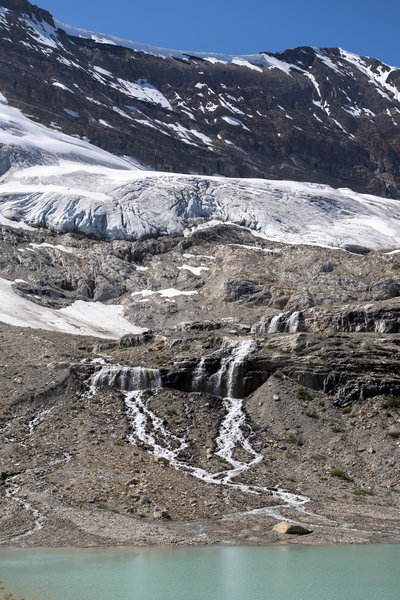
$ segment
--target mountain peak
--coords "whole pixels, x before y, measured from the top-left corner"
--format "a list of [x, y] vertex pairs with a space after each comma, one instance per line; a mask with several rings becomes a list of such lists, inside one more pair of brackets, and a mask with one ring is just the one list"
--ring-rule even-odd
[[158, 48], [64, 25], [26, 0], [0, 0], [0, 52], [7, 57], [0, 70], [0, 89], [10, 104], [52, 129], [91, 141], [96, 146], [155, 170], [203, 175], [307, 181], [393, 198], [400, 198], [399, 152], [400, 145], [400, 71], [377, 60], [359, 56], [340, 49], [305, 46], [274, 53], [265, 51], [254, 55], [229, 55], [210, 52], [187, 52]]
[[31, 3], [27, 0], [0, 0], [0, 7], [5, 8], [14, 12], [24, 13], [35, 18], [35, 19], [39, 21], [43, 21], [54, 27], [54, 21], [52, 16], [50, 12], [35, 5]]

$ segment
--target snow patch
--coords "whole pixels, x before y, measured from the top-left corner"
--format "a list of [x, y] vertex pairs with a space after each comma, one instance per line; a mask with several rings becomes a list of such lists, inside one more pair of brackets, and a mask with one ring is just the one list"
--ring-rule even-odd
[[99, 302], [90, 302], [76, 301], [69, 307], [57, 310], [44, 307], [32, 302], [26, 298], [19, 296], [12, 288], [14, 282], [0, 278], [0, 322], [15, 326], [61, 332], [76, 335], [85, 335], [108, 339], [116, 339], [128, 333], [143, 333], [146, 329], [133, 325], [122, 316], [124, 310], [122, 306], [116, 305], [106, 305]]
[[223, 116], [220, 118], [229, 124], [235, 126], [239, 126], [248, 131], [250, 131], [250, 129], [244, 125], [242, 121], [236, 118], [235, 118], [228, 116]]
[[113, 88], [117, 89], [126, 95], [144, 102], [148, 102], [159, 105], [163, 108], [171, 111], [173, 110], [171, 105], [167, 98], [156, 88], [150, 84], [147, 80], [143, 79], [138, 80], [134, 83], [123, 79], [118, 79], [118, 84], [112, 83], [110, 84]]
[[60, 88], [73, 94], [76, 93], [73, 91], [69, 88], [63, 84], [57, 81], [52, 83], [53, 86]]
[[131, 295], [132, 297], [141, 296], [145, 298], [158, 294], [161, 298], [165, 298], [170, 299], [179, 296], [189, 296], [194, 295], [198, 293], [197, 291], [186, 291], [178, 290], [174, 288], [166, 288], [168, 289], [163, 289], [156, 291], [150, 290], [148, 289], [137, 292], [133, 292]]
[[64, 246], [59, 244], [60, 245], [55, 245], [48, 243], [44, 243], [38, 244], [34, 243], [30, 243], [29, 246], [31, 246], [33, 249], [37, 249], [44, 248], [57, 250], [66, 253], [72, 253], [72, 251]]
[[65, 108], [64, 107], [64, 112], [71, 116], [75, 118], [79, 118], [80, 114], [72, 110]]
[[206, 271], [210, 269], [204, 265], [203, 265], [196, 267], [191, 266], [186, 264], [185, 264], [181, 266], [177, 266], [178, 270], [187, 270], [194, 274], [194, 275], [199, 276], [203, 270]]

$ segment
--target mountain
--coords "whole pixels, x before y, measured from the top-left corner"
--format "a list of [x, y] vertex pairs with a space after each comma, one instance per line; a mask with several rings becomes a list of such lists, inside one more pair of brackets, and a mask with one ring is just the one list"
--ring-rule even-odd
[[[62, 25], [47, 12], [23, 0], [0, 0], [0, 545], [52, 547], [169, 544], [263, 544], [271, 542], [334, 543], [399, 542], [400, 355], [399, 69], [337, 49], [305, 48], [247, 56], [179, 52], [155, 48]], [[298, 539], [273, 530], [277, 520], [302, 523], [311, 533]]]
[[209, 53], [186, 53], [154, 48], [61, 25], [48, 13], [23, 0], [2, 0], [0, 15], [0, 89], [10, 103], [46, 126], [61, 129], [64, 133], [89, 139], [95, 145], [120, 156], [126, 156], [156, 170], [175, 172], [316, 182], [391, 198], [400, 198], [399, 152], [400, 148], [400, 70], [374, 59], [360, 57], [340, 49], [304, 47], [279, 53], [262, 52], [253, 56], [231, 56]]

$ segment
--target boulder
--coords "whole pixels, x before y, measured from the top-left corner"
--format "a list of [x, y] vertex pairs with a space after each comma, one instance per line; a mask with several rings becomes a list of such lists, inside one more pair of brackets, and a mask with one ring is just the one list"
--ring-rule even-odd
[[301, 525], [290, 523], [285, 522], [281, 522], [273, 527], [273, 531], [283, 534], [300, 535], [306, 535], [312, 533], [312, 530], [306, 528]]
[[145, 506], [143, 505], [147, 505], [151, 504], [151, 502], [149, 498], [145, 495], [142, 495], [139, 500], [139, 504]]
[[161, 519], [170, 519], [171, 517], [167, 509], [165, 508], [156, 507], [153, 514], [154, 518]]
[[396, 278], [386, 278], [382, 279], [373, 285], [372, 289], [374, 293], [373, 300], [383, 300], [395, 298], [400, 296], [400, 280], [397, 276]]
[[389, 433], [392, 434], [400, 434], [400, 422], [397, 422], [390, 425], [389, 429]]
[[369, 254], [371, 251], [371, 249], [360, 245], [352, 244], [348, 244], [344, 246], [345, 250], [346, 250], [351, 253], [363, 255]]
[[169, 460], [166, 458], [162, 456], [156, 456], [153, 461], [164, 466], [168, 466], [169, 464]]

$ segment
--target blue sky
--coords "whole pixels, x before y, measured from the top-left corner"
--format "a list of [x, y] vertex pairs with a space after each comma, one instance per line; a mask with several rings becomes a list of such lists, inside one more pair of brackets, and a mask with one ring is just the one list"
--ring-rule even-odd
[[135, 41], [175, 49], [247, 54], [263, 51], [278, 51], [302, 45], [339, 46], [362, 55], [374, 56], [390, 64], [400, 67], [400, 0], [392, 0], [229, 0], [101, 0], [33, 0], [40, 6], [47, 9], [60, 20], [68, 24], [129, 39]]

